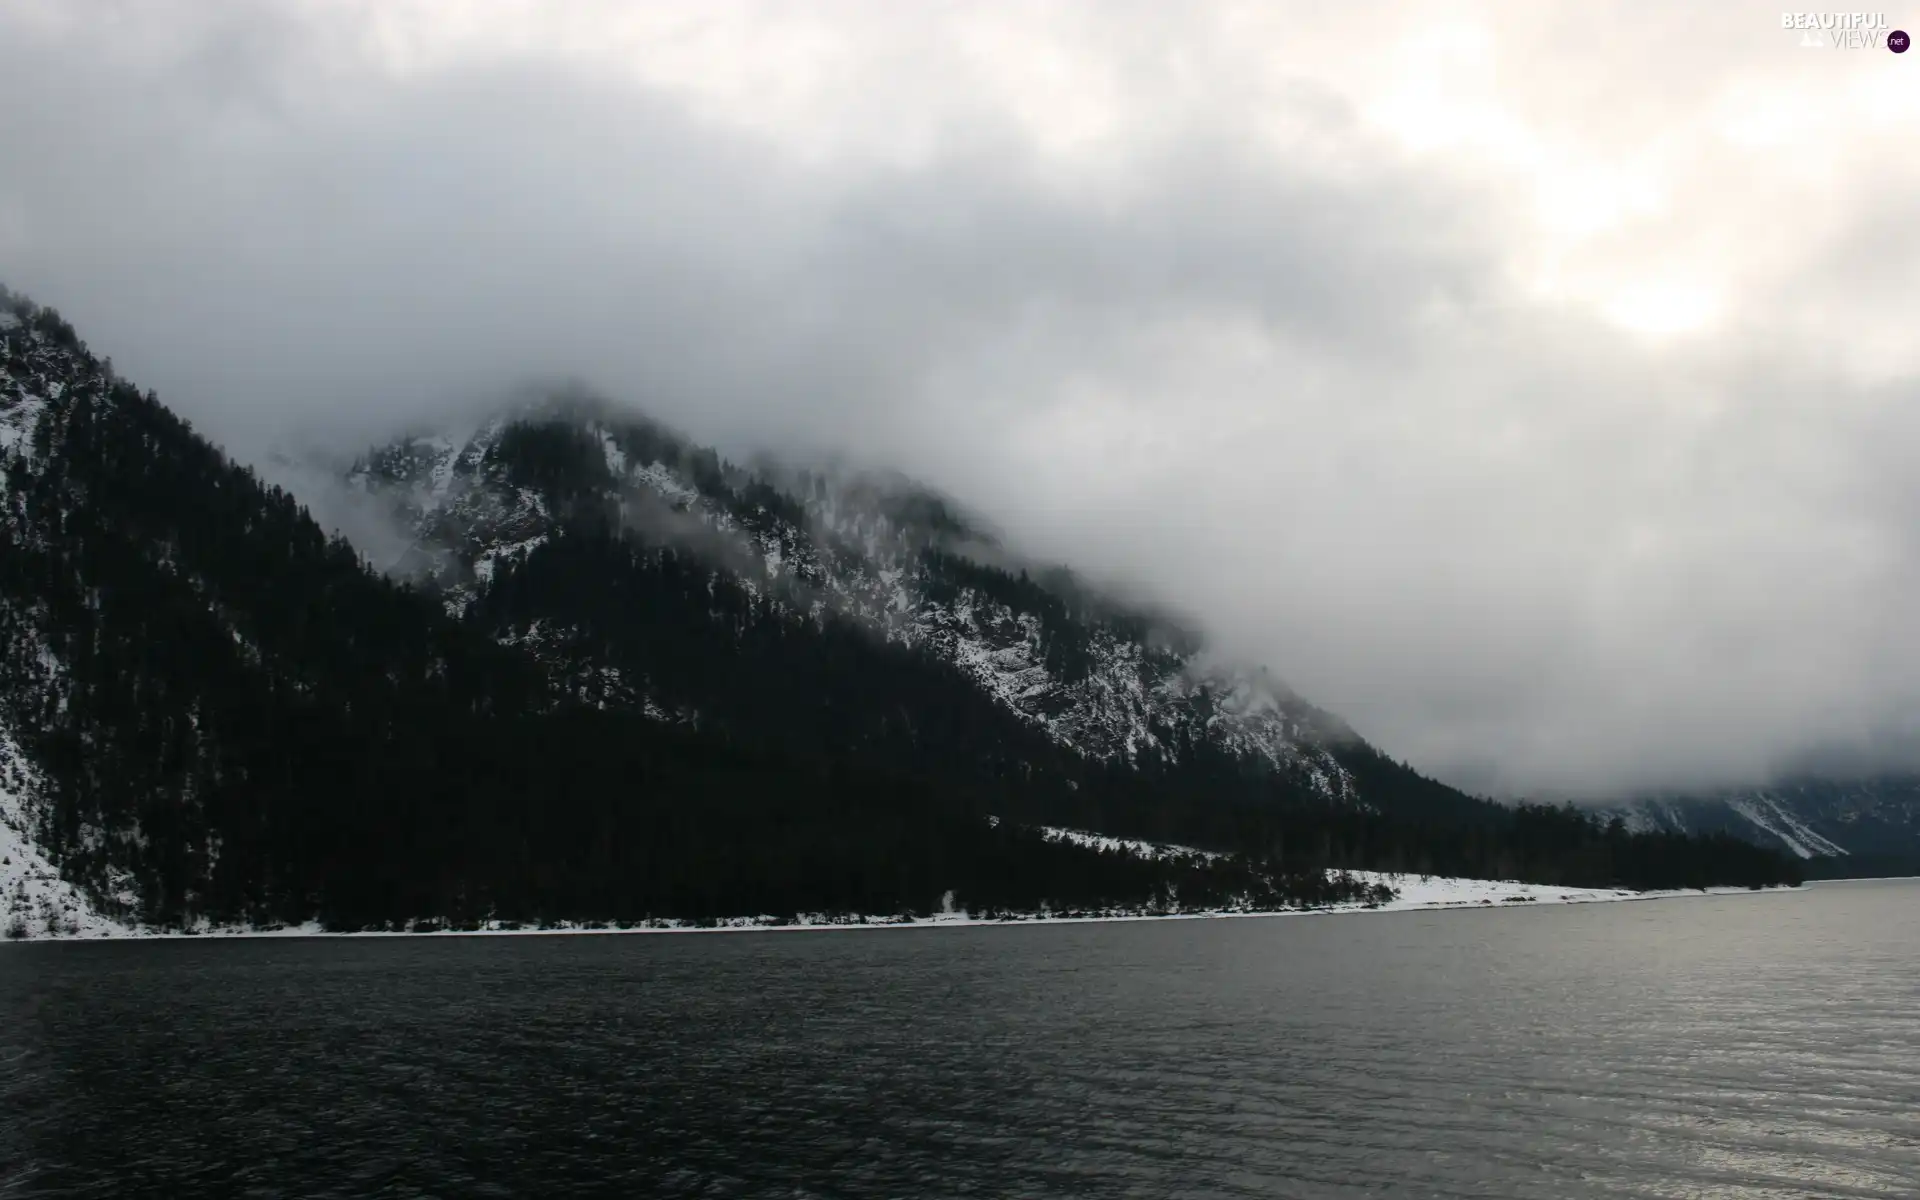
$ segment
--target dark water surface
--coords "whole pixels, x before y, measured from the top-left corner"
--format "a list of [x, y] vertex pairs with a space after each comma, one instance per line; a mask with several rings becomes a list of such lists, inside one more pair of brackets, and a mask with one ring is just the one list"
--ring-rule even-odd
[[0, 946], [0, 1195], [519, 1196], [1368, 1196], [1920, 1197], [1920, 884], [1892, 882], [1812, 886], [1797, 893], [1533, 909], [1039, 927], [704, 935], [210, 941]]

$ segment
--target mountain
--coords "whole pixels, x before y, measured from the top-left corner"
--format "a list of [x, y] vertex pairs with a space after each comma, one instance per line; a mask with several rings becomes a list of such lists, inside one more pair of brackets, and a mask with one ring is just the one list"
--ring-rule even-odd
[[1637, 798], [1612, 809], [1633, 830], [1666, 832], [1729, 834], [1806, 860], [1808, 873], [1823, 877], [1920, 874], [1920, 777], [1909, 775], [1826, 778], [1793, 775], [1765, 787]]
[[[1500, 808], [1419, 777], [1259, 673], [1211, 668], [1191, 633], [1103, 598], [1066, 573], [1023, 569], [944, 501], [901, 481], [733, 466], [655, 424], [570, 395], [521, 407], [464, 436], [405, 440], [368, 456], [351, 480], [405, 523], [414, 545], [384, 575], [315, 523], [291, 494], [263, 483], [90, 353], [57, 313], [0, 295], [0, 795], [9, 931], [38, 932], [107, 921], [163, 928], [306, 923], [357, 930], [419, 922], [696, 920], [760, 914], [1281, 906], [1366, 894], [1328, 869], [1350, 867], [1639, 887], [1791, 881], [1791, 864], [1739, 842], [1607, 828], [1569, 810]], [[1049, 832], [1062, 827], [1194, 845], [1211, 853], [1135, 856]]]
[[[456, 617], [534, 655], [577, 700], [644, 710], [658, 719], [926, 764], [1003, 789], [1011, 779], [1060, 781], [1007, 803], [1024, 816], [1147, 837], [1270, 853], [1293, 836], [1328, 860], [1386, 869], [1555, 874], [1571, 869], [1561, 848], [1506, 841], [1536, 821], [1541, 842], [1579, 842], [1601, 828], [1555, 810], [1505, 810], [1418, 776], [1261, 670], [1217, 661], [1182, 623], [1106, 596], [1063, 567], [1024, 561], [951, 501], [900, 477], [764, 461], [741, 467], [633, 410], [576, 391], [530, 397], [462, 429], [421, 431], [371, 451], [344, 473], [348, 485], [388, 513], [406, 548], [387, 568], [425, 580]], [[795, 632], [799, 646], [835, 645], [833, 652], [797, 653], [794, 640], [751, 631], [757, 621]], [[920, 719], [936, 700], [947, 719]]]
[[[1153, 774], [1223, 766], [1286, 797], [1342, 805], [1364, 804], [1348, 756], [1365, 754], [1364, 744], [1341, 723], [1264, 674], [1207, 664], [1198, 636], [1170, 621], [1112, 602], [1062, 569], [1019, 564], [950, 502], [902, 479], [730, 464], [656, 422], [576, 394], [524, 403], [458, 435], [403, 438], [354, 465], [351, 485], [384, 501], [410, 542], [392, 570], [429, 578], [452, 614], [539, 658], [578, 698], [644, 708], [672, 720], [735, 726], [757, 717], [736, 707], [768, 698], [714, 687], [713, 662], [756, 657], [764, 649], [715, 632], [708, 610], [783, 614], [804, 626], [807, 639], [848, 638], [843, 662], [778, 663], [786, 673], [805, 672], [809, 692], [829, 675], [858, 676], [861, 691], [879, 696], [874, 676], [918, 663], [934, 693], [956, 682], [972, 723], [1027, 760], [1050, 757], [1036, 742], [1076, 759]], [[668, 593], [682, 594], [689, 581], [702, 598], [672, 623], [658, 619]], [[770, 728], [836, 714], [796, 714], [784, 700], [764, 704]], [[912, 730], [921, 753], [959, 727]], [[881, 719], [876, 737], [910, 735]], [[848, 736], [808, 727], [805, 738]]]

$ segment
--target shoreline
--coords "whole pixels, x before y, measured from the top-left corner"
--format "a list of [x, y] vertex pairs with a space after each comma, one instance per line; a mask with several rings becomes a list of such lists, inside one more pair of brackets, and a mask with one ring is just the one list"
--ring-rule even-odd
[[[781, 922], [769, 916], [725, 918], [708, 925], [672, 921], [624, 926], [571, 924], [468, 929], [438, 928], [395, 930], [329, 931], [314, 923], [282, 928], [212, 927], [191, 931], [96, 928], [65, 934], [43, 934], [0, 940], [20, 944], [225, 940], [230, 939], [391, 938], [778, 933], [1016, 927], [1176, 921], [1309, 917], [1375, 914], [1477, 911], [1799, 892], [1810, 884], [1754, 888], [1736, 886], [1640, 892], [1612, 889], [1584, 889], [1495, 881], [1416, 877], [1403, 887], [1421, 893], [1380, 904], [1357, 903], [1307, 908], [1262, 910], [1227, 909], [1164, 913], [1132, 912], [1053, 914], [1032, 912], [999, 917], [974, 917], [963, 911], [908, 919], [880, 917]], [[1392, 877], [1353, 871], [1357, 878], [1391, 883]]]

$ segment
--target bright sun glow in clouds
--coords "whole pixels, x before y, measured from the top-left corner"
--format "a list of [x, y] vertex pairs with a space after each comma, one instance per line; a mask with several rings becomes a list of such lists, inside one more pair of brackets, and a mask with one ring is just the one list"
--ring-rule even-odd
[[1720, 304], [1712, 289], [1686, 282], [1663, 280], [1631, 285], [1622, 289], [1604, 304], [1601, 311], [1610, 322], [1630, 332], [1656, 338], [1700, 332], [1713, 324], [1720, 311]]

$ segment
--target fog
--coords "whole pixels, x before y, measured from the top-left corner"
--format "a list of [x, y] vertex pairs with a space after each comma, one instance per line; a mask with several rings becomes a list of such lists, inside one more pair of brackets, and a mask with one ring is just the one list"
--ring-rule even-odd
[[961, 499], [1021, 548], [1191, 614], [1226, 652], [1264, 664], [1397, 757], [1474, 789], [1581, 797], [1756, 780], [1813, 752], [1863, 768], [1903, 762], [1920, 737], [1920, 340], [1919, 55], [1808, 46], [1759, 5], [1068, 4], [100, 3], [16, 0], [0, 9], [0, 279], [63, 312], [100, 354], [246, 460], [287, 446], [349, 448], [543, 378], [579, 379], [734, 454], [833, 454], [904, 471]]

